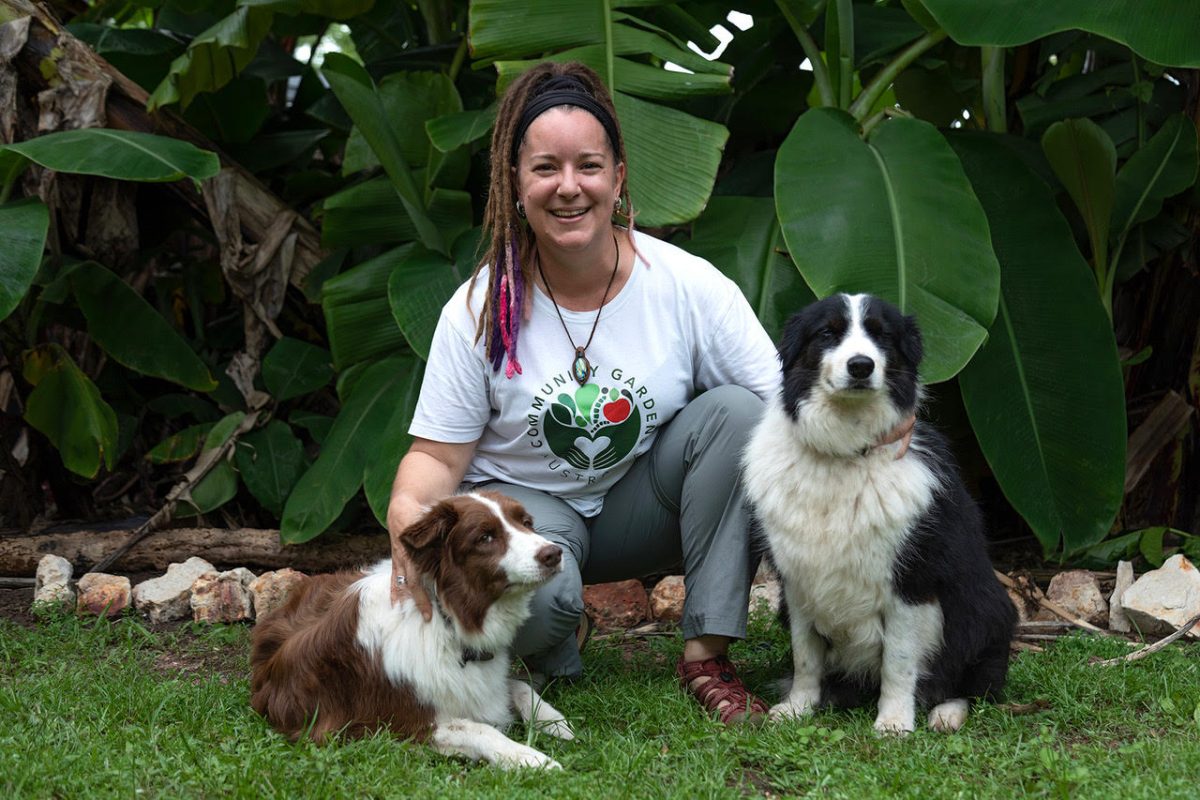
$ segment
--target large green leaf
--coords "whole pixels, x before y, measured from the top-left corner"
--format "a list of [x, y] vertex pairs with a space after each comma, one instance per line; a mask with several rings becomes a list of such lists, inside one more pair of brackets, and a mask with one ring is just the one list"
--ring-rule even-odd
[[392, 415], [382, 435], [376, 443], [364, 471], [363, 488], [369, 505], [380, 524], [386, 527], [387, 509], [399, 463], [411, 443], [411, 437], [408, 433], [423, 377], [424, 365], [413, 356], [405, 356], [400, 359], [403, 365], [404, 378], [396, 387]]
[[392, 314], [387, 291], [388, 281], [394, 269], [407, 258], [411, 246], [406, 245], [386, 252], [327, 281], [323, 287], [321, 300], [335, 369], [340, 372], [352, 365], [374, 358], [391, 354], [404, 347], [405, 339]]
[[[416, 229], [409, 220], [403, 205], [387, 178], [376, 177], [331, 196], [325, 200], [322, 228], [322, 245], [327, 248], [412, 241], [418, 237]], [[431, 193], [428, 214], [446, 241], [452, 241], [471, 224], [471, 195], [466, 192], [437, 188]]]
[[[433, 156], [442, 157], [441, 150], [433, 149], [424, 123], [436, 118], [462, 112], [462, 102], [452, 81], [443, 73], [407, 71], [387, 75], [379, 83], [377, 93], [385, 118], [395, 120], [404, 120], [403, 124], [392, 126], [400, 152], [407, 164], [414, 169], [430, 165]], [[375, 166], [380, 163], [366, 141], [362, 131], [356, 126], [347, 142], [343, 172], [349, 173]], [[457, 154], [465, 168], [467, 153]]]
[[46, 206], [37, 199], [27, 199], [10, 204], [0, 205], [0, 238], [5, 243], [0, 249], [0, 320], [6, 319], [27, 293], [41, 263], [49, 222], [49, 216]]
[[739, 285], [772, 339], [776, 341], [788, 317], [815, 299], [794, 264], [782, 250], [784, 246], [773, 199], [768, 197], [715, 196], [693, 226], [693, 237], [684, 246], [691, 252], [708, 260]]
[[1107, 243], [1115, 193], [1116, 152], [1111, 139], [1098, 125], [1086, 118], [1065, 120], [1050, 126], [1042, 138], [1042, 148], [1053, 170], [1068, 192], [1080, 213], [1088, 232], [1096, 265], [1107, 264]]
[[264, 358], [261, 372], [264, 384], [278, 402], [315, 391], [329, 383], [334, 375], [329, 351], [294, 338], [284, 337], [275, 343]]
[[93, 262], [84, 262], [73, 270], [70, 279], [78, 304], [88, 323], [88, 329], [92, 339], [119, 363], [139, 373], [161, 378], [198, 391], [211, 391], [218, 386], [203, 362], [183, 338], [154, 308], [110, 270]]
[[281, 540], [287, 543], [298, 543], [310, 540], [327, 529], [362, 485], [367, 465], [375, 458], [390, 458], [392, 453], [376, 452], [397, 410], [396, 398], [401, 395], [411, 378], [409, 373], [415, 361], [389, 357], [369, 365], [358, 380], [323, 444], [319, 457], [297, 482], [286, 502], [281, 522]]
[[498, 107], [494, 103], [485, 109], [462, 111], [427, 120], [424, 126], [431, 142], [440, 152], [450, 152], [464, 145], [478, 140], [489, 134], [494, 124]]
[[188, 460], [199, 453], [202, 444], [210, 431], [213, 427], [213, 423], [199, 423], [185, 428], [167, 437], [152, 448], [144, 457], [149, 462], [155, 464], [175, 463]]
[[775, 174], [775, 198], [785, 242], [807, 283], [820, 298], [838, 292], [869, 292], [887, 298], [920, 320], [925, 337], [927, 356], [922, 368], [923, 379], [931, 384], [953, 378], [979, 348], [995, 315], [999, 292], [999, 268], [991, 246], [986, 218], [957, 158], [938, 132], [930, 124], [914, 119], [892, 119], [878, 128], [868, 144], [859, 138], [853, 119], [842, 111], [822, 108], [802, 114], [778, 153]]
[[268, 511], [277, 516], [281, 515], [286, 499], [305, 469], [306, 463], [303, 446], [288, 424], [279, 420], [272, 420], [263, 428], [246, 435], [239, 444], [236, 453], [237, 468], [248, 490]]
[[147, 106], [150, 111], [175, 102], [186, 108], [198, 93], [215, 91], [231, 81], [251, 62], [269, 31], [275, 13], [270, 7], [242, 5], [193, 39], [185, 53], [172, 62], [170, 70], [150, 96]]
[[[206, 513], [218, 508], [236, 496], [238, 484], [238, 475], [232, 464], [233, 453], [227, 453], [225, 457], [196, 482], [182, 498], [175, 512], [177, 516], [183, 517]], [[212, 426], [205, 438], [201, 454], [214, 450], [225, 444], [245, 419], [245, 412], [237, 411], [227, 415]]]
[[1164, 199], [1184, 191], [1195, 182], [1197, 171], [1197, 135], [1195, 126], [1189, 118], [1183, 115], [1173, 115], [1142, 148], [1133, 154], [1117, 174], [1111, 231], [1115, 239], [1122, 240], [1134, 225], [1149, 220], [1159, 213]]
[[637, 212], [639, 224], [650, 226], [678, 224], [692, 220], [702, 212], [709, 197], [729, 132], [722, 126], [679, 111], [618, 93], [613, 98], [623, 127], [629, 164], [627, 171], [630, 196]]
[[69, 354], [59, 345], [49, 344], [25, 354], [23, 374], [27, 381], [35, 386], [26, 401], [24, 420], [44, 434], [58, 451], [64, 464], [69, 470], [86, 478], [95, 478], [102, 463], [111, 471], [118, 442], [118, 425], [115, 412], [101, 396], [97, 387], [79, 368]]
[[464, 280], [453, 262], [444, 257], [413, 244], [399, 249], [407, 252], [401, 255], [388, 280], [388, 297], [393, 316], [413, 351], [423, 360], [427, 360], [434, 332], [442, 308]]
[[148, 182], [165, 182], [189, 178], [198, 181], [215, 176], [220, 170], [219, 160], [214, 153], [200, 149], [185, 141], [150, 134], [101, 128], [90, 128], [55, 132], [24, 141], [0, 146], [0, 150], [13, 151], [44, 167], [60, 172], [94, 175], [121, 180]]
[[1193, 0], [1060, 0], [1036, 3], [1025, 0], [923, 0], [925, 6], [956, 42], [968, 45], [1016, 46], [1060, 31], [1079, 29], [1095, 33], [1124, 44], [1152, 62], [1169, 66], [1200, 67], [1200, 5]]
[[1112, 329], [1069, 228], [1046, 185], [1004, 146], [985, 136], [955, 136], [951, 141], [979, 194], [991, 226], [993, 242], [1003, 270], [1001, 305], [987, 342], [960, 376], [961, 393], [980, 446], [1007, 498], [1030, 525], [1048, 551], [1062, 544], [1067, 551], [1099, 541], [1108, 531], [1122, 499], [1126, 434], [1123, 384]]
[[393, 121], [388, 117], [381, 99], [365, 69], [348, 57], [337, 54], [331, 54], [325, 58], [323, 73], [337, 97], [350, 116], [390, 178], [419, 236], [420, 241], [433, 251], [446, 252], [447, 248], [440, 232], [429, 217], [420, 191], [409, 167]]

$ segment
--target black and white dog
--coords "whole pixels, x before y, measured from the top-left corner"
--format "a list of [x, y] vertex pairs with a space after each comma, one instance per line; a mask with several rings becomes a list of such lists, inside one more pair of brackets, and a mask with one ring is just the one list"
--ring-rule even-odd
[[924, 350], [917, 322], [886, 302], [869, 295], [836, 295], [807, 307], [787, 323], [780, 347], [783, 389], [754, 432], [743, 457], [744, 482], [771, 559], [782, 580], [792, 642], [794, 677], [789, 694], [770, 711], [773, 717], [802, 716], [820, 705], [855, 706], [878, 696], [877, 732], [913, 732], [917, 706], [929, 708], [929, 727], [954, 732], [966, 721], [970, 698], [995, 696], [1004, 685], [1016, 611], [994, 575], [986, 550], [980, 512], [959, 477], [945, 439], [927, 424], [917, 422], [908, 454], [896, 459], [897, 446], [874, 447], [878, 440], [915, 412], [922, 394], [916, 371]]

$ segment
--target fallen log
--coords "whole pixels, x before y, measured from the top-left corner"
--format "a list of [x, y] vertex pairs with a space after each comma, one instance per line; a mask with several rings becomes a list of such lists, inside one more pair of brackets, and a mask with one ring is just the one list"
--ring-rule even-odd
[[[175, 528], [156, 532], [145, 537], [106, 569], [111, 572], [165, 571], [169, 564], [182, 562], [192, 556], [199, 556], [221, 569], [244, 566], [253, 570], [277, 569], [287, 567], [310, 573], [353, 567], [387, 557], [390, 552], [388, 537], [384, 533], [356, 535], [329, 533], [307, 543], [295, 545], [281, 545], [278, 531], [261, 529]], [[136, 532], [131, 529], [111, 531], [82, 530], [69, 532], [0, 537], [0, 576], [33, 577], [39, 560], [49, 553], [68, 559], [79, 571], [99, 562], [123, 546]]]

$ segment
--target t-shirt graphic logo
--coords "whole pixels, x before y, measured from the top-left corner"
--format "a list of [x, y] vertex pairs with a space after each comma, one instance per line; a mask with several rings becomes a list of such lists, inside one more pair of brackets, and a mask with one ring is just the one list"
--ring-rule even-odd
[[635, 446], [641, 432], [641, 416], [630, 390], [604, 387], [589, 383], [578, 388], [573, 396], [562, 392], [550, 405], [543, 422], [546, 442], [554, 453], [579, 470], [603, 470], [620, 462]]

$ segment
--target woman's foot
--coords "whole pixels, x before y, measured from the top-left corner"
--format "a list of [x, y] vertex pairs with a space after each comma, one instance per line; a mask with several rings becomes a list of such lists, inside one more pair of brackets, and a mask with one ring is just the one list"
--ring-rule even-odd
[[681, 656], [676, 669], [681, 685], [708, 711], [717, 715], [723, 724], [746, 723], [757, 723], [764, 720], [769, 709], [765, 702], [748, 691], [727, 656], [723, 654], [702, 660], [686, 661]]

